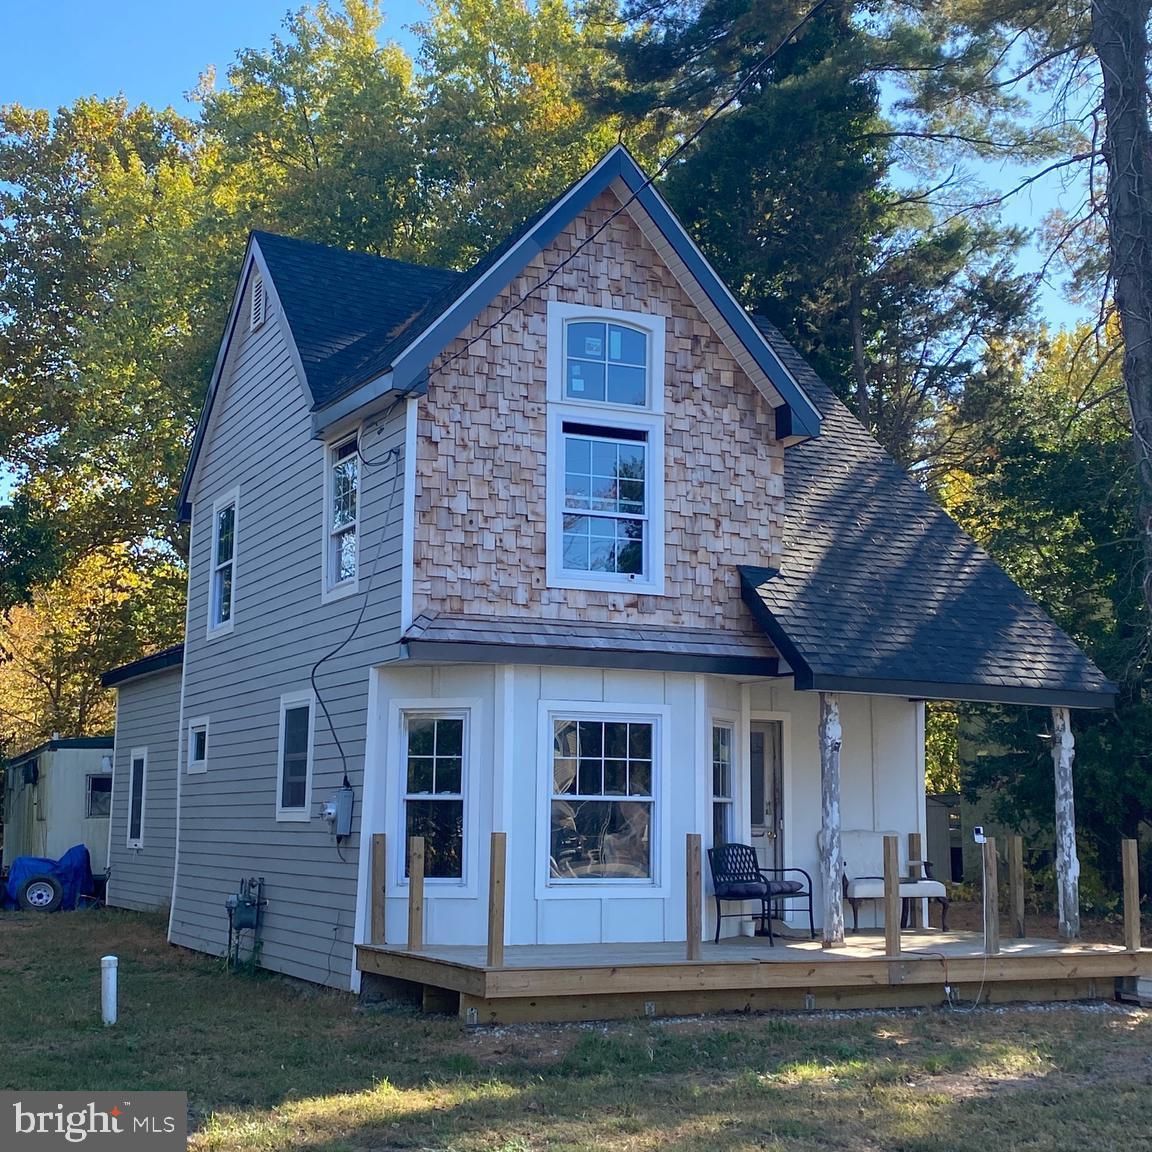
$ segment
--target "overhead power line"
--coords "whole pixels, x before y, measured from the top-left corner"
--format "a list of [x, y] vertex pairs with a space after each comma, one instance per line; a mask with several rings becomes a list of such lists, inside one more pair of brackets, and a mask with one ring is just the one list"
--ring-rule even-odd
[[817, 0], [773, 48], [754, 66], [728, 96], [690, 133], [680, 143], [659, 166], [630, 196], [545, 276], [526, 291], [456, 352], [442, 360], [426, 377], [430, 380], [444, 372], [450, 364], [468, 354], [471, 348], [499, 326], [510, 316], [555, 279], [579, 253], [606, 230], [614, 220], [629, 208], [645, 190], [652, 186], [722, 113], [728, 109], [763, 74], [778, 55], [831, 0]]

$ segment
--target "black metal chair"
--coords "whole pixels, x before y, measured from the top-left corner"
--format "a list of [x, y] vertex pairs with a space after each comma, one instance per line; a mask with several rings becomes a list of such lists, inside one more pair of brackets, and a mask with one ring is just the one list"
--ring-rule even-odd
[[[744, 911], [722, 914], [722, 902], [759, 900], [761, 904], [761, 933], [768, 935], [770, 946], [774, 946], [771, 922], [773, 905], [781, 905], [790, 900], [806, 901], [811, 937], [815, 938], [812, 904], [812, 884], [810, 875], [800, 868], [764, 869], [759, 866], [755, 849], [747, 844], [729, 843], [709, 849], [707, 853], [716, 903], [717, 924], [715, 942], [719, 942], [721, 919], [745, 915]], [[804, 881], [772, 878], [787, 873], [794, 873], [804, 877]]]

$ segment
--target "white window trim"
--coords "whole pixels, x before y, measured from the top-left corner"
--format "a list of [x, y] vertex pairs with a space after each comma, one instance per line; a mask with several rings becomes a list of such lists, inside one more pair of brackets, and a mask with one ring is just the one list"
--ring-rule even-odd
[[[186, 727], [186, 774], [199, 774], [207, 772], [208, 764], [209, 717], [205, 716], [190, 720]], [[205, 735], [205, 759], [200, 761], [193, 760], [194, 733], [202, 728]]]
[[356, 576], [338, 583], [332, 581], [331, 529], [333, 514], [331, 471], [334, 464], [336, 451], [350, 440], [358, 437], [358, 431], [342, 436], [324, 445], [323, 510], [321, 551], [322, 556], [321, 577], [321, 603], [342, 599], [359, 591], [359, 581], [361, 554], [361, 511], [363, 491], [363, 464], [358, 445], [357, 456], [360, 465], [358, 471], [356, 517], [355, 522], [357, 553]]
[[92, 815], [90, 810], [91, 806], [92, 784], [93, 779], [112, 780], [112, 773], [102, 772], [86, 773], [85, 804], [85, 819], [109, 819], [111, 814], [111, 787], [108, 792], [109, 800], [109, 816]]
[[[126, 847], [139, 850], [143, 848], [146, 822], [147, 786], [148, 776], [148, 747], [131, 748], [128, 763], [128, 804], [126, 816]], [[135, 760], [143, 760], [143, 770], [141, 780], [141, 795], [139, 835], [134, 838], [131, 834], [132, 811], [135, 795], [134, 764]]]
[[406, 727], [408, 715], [463, 716], [465, 721], [462, 785], [464, 799], [463, 878], [425, 877], [425, 891], [434, 891], [436, 898], [478, 898], [479, 848], [482, 839], [486, 840], [485, 830], [480, 827], [478, 774], [476, 769], [486, 737], [484, 703], [478, 698], [401, 698], [389, 703], [386, 758], [391, 814], [387, 824], [394, 847], [390, 850], [388, 892], [389, 896], [407, 898], [409, 880], [405, 874], [406, 826], [405, 798], [407, 794]]
[[665, 460], [664, 421], [660, 415], [606, 405], [593, 405], [600, 418], [592, 422], [607, 428], [642, 431], [647, 435], [646, 505], [648, 509], [644, 575], [568, 571], [562, 568], [564, 499], [564, 421], [590, 423], [589, 405], [578, 406], [558, 403], [549, 405], [548, 415], [546, 480], [547, 491], [546, 545], [548, 586], [558, 588], [663, 595], [665, 590], [665, 539], [667, 532], [664, 483]]
[[[210, 535], [210, 547], [208, 577], [207, 638], [211, 639], [229, 634], [234, 630], [237, 607], [237, 588], [240, 515], [240, 489], [238, 485], [213, 501]], [[219, 623], [214, 621], [217, 564], [218, 522], [218, 513], [230, 504], [234, 507], [231, 602], [229, 620]]]
[[[667, 320], [661, 315], [620, 310], [596, 308], [550, 301], [547, 306], [547, 396], [550, 403], [571, 404], [584, 414], [583, 422], [612, 423], [612, 419], [589, 420], [588, 412], [610, 412], [663, 414], [665, 409], [665, 364]], [[567, 397], [564, 390], [564, 344], [565, 324], [577, 319], [620, 323], [646, 331], [650, 339], [651, 364], [649, 403], [643, 407]]]
[[[588, 701], [540, 700], [538, 704], [538, 783], [536, 893], [537, 899], [590, 899], [599, 894], [605, 898], [668, 898], [671, 894], [669, 859], [670, 834], [668, 810], [669, 787], [666, 777], [671, 765], [671, 707], [666, 705]], [[652, 877], [643, 879], [612, 878], [578, 879], [553, 878], [550, 874], [551, 810], [554, 734], [554, 719], [581, 719], [653, 723], [653, 792]]]
[[[311, 690], [281, 694], [278, 717], [278, 731], [275, 806], [275, 820], [280, 823], [309, 823], [312, 818], [312, 800], [316, 703], [315, 696]], [[307, 760], [304, 805], [299, 808], [286, 808], [282, 806], [285, 730], [285, 718], [287, 710], [307, 705], [309, 710]]]

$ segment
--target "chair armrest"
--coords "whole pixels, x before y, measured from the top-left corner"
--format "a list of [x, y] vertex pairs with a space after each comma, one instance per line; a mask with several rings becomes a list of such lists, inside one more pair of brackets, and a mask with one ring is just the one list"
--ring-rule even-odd
[[764, 875], [782, 875], [788, 873], [796, 873], [804, 877], [809, 891], [812, 889], [812, 882], [810, 874], [804, 869], [794, 867], [792, 868], [760, 868], [759, 871]]

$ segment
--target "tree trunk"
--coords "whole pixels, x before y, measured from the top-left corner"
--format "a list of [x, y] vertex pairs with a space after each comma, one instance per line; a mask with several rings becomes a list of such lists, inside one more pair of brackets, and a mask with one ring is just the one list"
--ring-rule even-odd
[[1102, 70], [1105, 123], [1104, 149], [1107, 165], [1107, 194], [1110, 265], [1124, 348], [1123, 375], [1131, 412], [1141, 505], [1139, 511], [1145, 558], [1143, 589], [1146, 603], [1152, 612], [1152, 137], [1148, 117], [1149, 86], [1147, 26], [1152, 0], [1093, 0], [1091, 12], [1091, 40]]
[[840, 775], [840, 756], [842, 733], [837, 694], [820, 692], [819, 744], [820, 748], [822, 814], [820, 849], [820, 869], [823, 897], [823, 918], [822, 943], [824, 948], [842, 947], [844, 943], [844, 926], [842, 886], [843, 866], [841, 840]]
[[1061, 938], [1071, 940], [1080, 937], [1079, 880], [1080, 869], [1077, 855], [1072, 767], [1074, 756], [1074, 740], [1071, 728], [1069, 709], [1062, 707], [1052, 707], [1053, 726], [1052, 751], [1055, 773], [1056, 872], [1058, 892], [1059, 930]]

